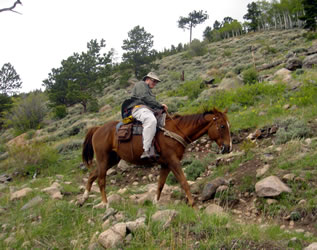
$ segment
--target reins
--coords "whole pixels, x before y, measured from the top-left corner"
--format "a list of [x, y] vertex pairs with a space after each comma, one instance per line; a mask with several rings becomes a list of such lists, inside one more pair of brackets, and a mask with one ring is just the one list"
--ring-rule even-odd
[[[178, 125], [174, 120], [170, 114], [166, 111], [167, 116], [171, 119], [173, 123], [179, 131], [189, 142], [188, 144], [185, 140], [184, 140], [186, 144], [186, 146], [182, 143], [184, 146], [185, 147], [189, 144], [193, 142], [188, 136], [183, 133], [181, 129]], [[182, 136], [181, 138], [183, 139]]]

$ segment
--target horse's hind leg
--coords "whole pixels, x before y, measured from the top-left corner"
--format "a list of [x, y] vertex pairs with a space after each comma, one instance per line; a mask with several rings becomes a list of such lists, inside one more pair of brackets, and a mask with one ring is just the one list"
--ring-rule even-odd
[[114, 152], [111, 152], [110, 154], [104, 157], [104, 159], [97, 161], [98, 163], [98, 170], [99, 168], [98, 177], [98, 183], [100, 190], [100, 192], [102, 197], [102, 201], [99, 205], [93, 206], [96, 208], [101, 208], [108, 207], [107, 198], [105, 190], [106, 184], [106, 176], [107, 170], [111, 168], [114, 165], [118, 163], [120, 159], [118, 157]]
[[89, 193], [90, 193], [93, 182], [97, 179], [98, 175], [98, 170], [96, 167], [90, 174], [88, 180], [86, 184], [86, 188], [84, 193], [82, 197], [78, 202], [78, 205], [82, 206], [88, 198], [89, 197]]
[[167, 166], [162, 164], [161, 166], [159, 179], [158, 181], [157, 196], [156, 201], [159, 201], [161, 194], [162, 191], [166, 181], [168, 175], [170, 171], [170, 170]]

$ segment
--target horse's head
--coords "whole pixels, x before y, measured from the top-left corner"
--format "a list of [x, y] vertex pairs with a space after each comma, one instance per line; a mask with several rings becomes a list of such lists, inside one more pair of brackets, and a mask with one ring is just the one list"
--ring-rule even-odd
[[210, 125], [208, 129], [208, 135], [211, 140], [215, 141], [221, 150], [221, 153], [229, 153], [232, 149], [232, 144], [230, 132], [230, 126], [226, 115], [227, 111], [223, 112], [220, 111], [214, 108], [212, 111], [209, 111], [204, 114], [204, 118], [208, 121], [210, 121]]

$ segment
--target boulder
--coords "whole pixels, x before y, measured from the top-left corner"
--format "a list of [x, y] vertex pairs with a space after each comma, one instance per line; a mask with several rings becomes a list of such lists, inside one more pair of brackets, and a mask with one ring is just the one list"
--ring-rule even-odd
[[270, 176], [256, 183], [255, 188], [256, 194], [260, 197], [272, 197], [277, 196], [283, 192], [287, 192], [290, 193], [291, 191], [291, 189], [281, 181], [278, 177], [274, 176]]
[[303, 249], [306, 250], [317, 250], [317, 242], [315, 242], [311, 244], [305, 248]]
[[243, 81], [241, 80], [237, 77], [232, 77], [234, 78], [224, 78], [219, 85], [218, 89], [228, 90], [235, 89], [239, 88], [239, 87], [243, 86]]
[[292, 80], [291, 71], [285, 68], [283, 68], [279, 70], [274, 73], [274, 77], [277, 78], [282, 81], [287, 83], [291, 81]]
[[202, 201], [205, 201], [211, 199], [216, 192], [217, 188], [220, 186], [227, 184], [226, 180], [223, 178], [219, 177], [206, 184], [203, 190], [202, 195]]
[[114, 248], [120, 244], [123, 240], [125, 237], [127, 232], [127, 228], [125, 223], [118, 223], [99, 235], [98, 240], [99, 243], [105, 248]]

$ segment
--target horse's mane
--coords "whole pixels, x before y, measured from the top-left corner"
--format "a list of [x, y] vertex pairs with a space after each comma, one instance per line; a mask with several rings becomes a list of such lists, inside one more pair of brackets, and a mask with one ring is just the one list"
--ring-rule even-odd
[[213, 110], [204, 109], [203, 113], [193, 114], [186, 115], [182, 115], [176, 114], [171, 117], [168, 116], [166, 120], [173, 120], [177, 122], [178, 123], [182, 123], [186, 124], [187, 123], [191, 123], [194, 121], [198, 123], [204, 120], [204, 116], [207, 114], [218, 114], [218, 115], [223, 117], [227, 122], [228, 120], [227, 115], [223, 112], [220, 111], [216, 108], [211, 109]]

